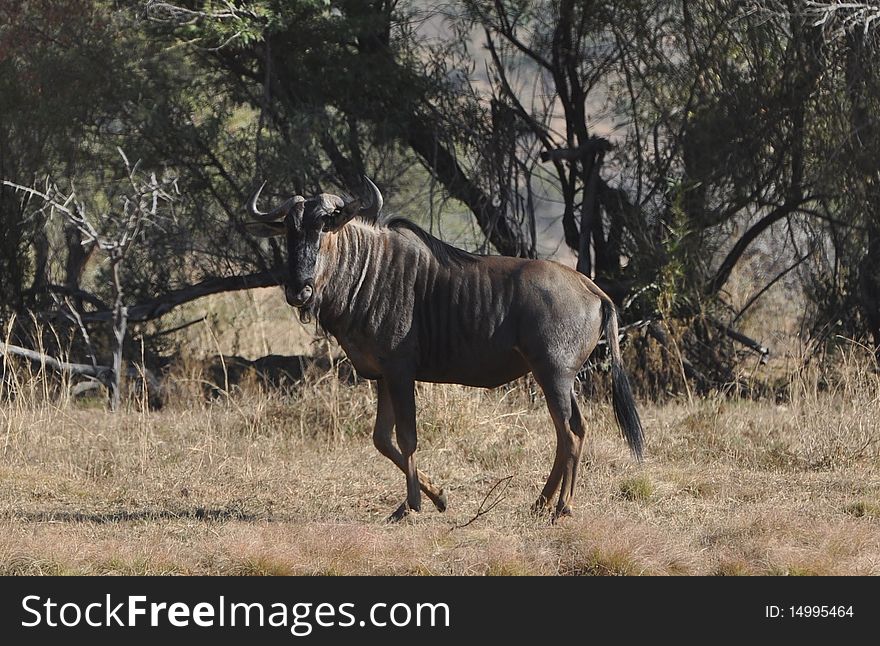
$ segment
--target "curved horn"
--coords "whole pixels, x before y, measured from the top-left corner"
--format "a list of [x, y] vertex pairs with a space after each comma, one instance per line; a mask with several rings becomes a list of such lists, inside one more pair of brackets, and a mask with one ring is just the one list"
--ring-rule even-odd
[[361, 209], [359, 213], [360, 216], [375, 220], [378, 216], [383, 206], [384, 202], [382, 195], [378, 188], [367, 176], [363, 176], [364, 182], [370, 191], [371, 197], [371, 201], [369, 205]]
[[248, 202], [247, 207], [249, 215], [255, 220], [265, 222], [276, 220], [284, 216], [292, 205], [305, 199], [300, 196], [295, 196], [290, 198], [275, 208], [268, 212], [261, 212], [257, 207], [257, 203], [262, 190], [266, 186], [265, 180], [262, 185], [257, 189]]

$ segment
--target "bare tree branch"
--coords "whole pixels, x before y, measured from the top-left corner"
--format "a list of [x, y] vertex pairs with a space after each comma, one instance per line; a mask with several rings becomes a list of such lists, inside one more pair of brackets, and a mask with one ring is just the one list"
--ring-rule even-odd
[[813, 21], [812, 26], [822, 28], [827, 35], [838, 37], [859, 30], [866, 36], [877, 27], [880, 16], [880, 3], [872, 2], [823, 2], [808, 0], [806, 4], [805, 14]]
[[256, 19], [260, 17], [255, 11], [239, 6], [228, 0], [221, 3], [223, 9], [208, 11], [193, 10], [176, 4], [157, 0], [148, 0], [144, 10], [147, 17], [156, 22], [180, 25], [190, 25], [204, 19], [221, 21], [240, 18], [245, 16], [251, 19]]
[[[463, 524], [455, 526], [454, 529], [461, 529], [470, 525], [483, 516], [489, 513], [499, 504], [504, 500], [506, 491], [514, 475], [509, 475], [496, 481], [486, 494], [481, 502], [475, 515], [469, 520]], [[490, 504], [486, 504], [492, 494], [502, 485], [504, 486]]]
[[[123, 149], [116, 147], [125, 168], [128, 191], [121, 193], [119, 211], [114, 211], [112, 203], [103, 211], [91, 216], [82, 200], [78, 199], [76, 189], [72, 181], [66, 194], [48, 177], [46, 181], [46, 189], [42, 191], [3, 180], [5, 184], [32, 197], [36, 196], [43, 200], [43, 205], [37, 212], [58, 211], [81, 233], [83, 245], [94, 244], [106, 255], [110, 265], [111, 287], [113, 302], [110, 318], [115, 345], [113, 353], [112, 380], [110, 384], [110, 408], [117, 411], [120, 401], [120, 387], [123, 368], [123, 354], [128, 323], [128, 313], [123, 286], [123, 268], [128, 251], [145, 227], [156, 223], [161, 205], [170, 204], [174, 198], [171, 192], [176, 192], [176, 180], [158, 179], [154, 171], [145, 176], [139, 171], [140, 160], [132, 164]], [[88, 345], [90, 337], [82, 324], [87, 319], [78, 312], [64, 312], [64, 316], [78, 323]]]
[[710, 295], [717, 294], [727, 281], [731, 273], [748, 246], [773, 224], [792, 214], [805, 202], [813, 198], [805, 198], [797, 201], [789, 201], [777, 207], [762, 217], [745, 232], [738, 240], [722, 261], [714, 275], [706, 285], [705, 294]]
[[[240, 276], [210, 278], [193, 285], [188, 285], [147, 301], [128, 307], [128, 320], [134, 322], [143, 322], [158, 319], [179, 306], [212, 294], [262, 287], [269, 287], [281, 284], [281, 272], [276, 270], [269, 270]], [[87, 322], [112, 321], [112, 310], [106, 309], [102, 311], [82, 313], [82, 319]]]

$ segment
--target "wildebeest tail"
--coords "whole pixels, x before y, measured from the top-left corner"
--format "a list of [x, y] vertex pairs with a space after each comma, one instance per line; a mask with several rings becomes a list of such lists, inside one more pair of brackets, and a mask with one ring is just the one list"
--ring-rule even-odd
[[602, 310], [604, 321], [604, 330], [608, 346], [611, 352], [612, 366], [612, 398], [615, 415], [618, 423], [633, 454], [641, 462], [644, 444], [644, 432], [635, 403], [628, 377], [624, 371], [618, 336], [619, 332], [616, 309], [611, 301], [603, 299]]

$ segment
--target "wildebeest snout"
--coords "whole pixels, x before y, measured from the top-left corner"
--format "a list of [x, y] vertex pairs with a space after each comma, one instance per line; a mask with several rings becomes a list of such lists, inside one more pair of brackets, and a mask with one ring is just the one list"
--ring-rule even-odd
[[285, 286], [285, 296], [287, 301], [291, 306], [299, 308], [304, 306], [310, 302], [314, 294], [314, 287], [310, 284], [306, 284], [298, 291], [288, 285]]

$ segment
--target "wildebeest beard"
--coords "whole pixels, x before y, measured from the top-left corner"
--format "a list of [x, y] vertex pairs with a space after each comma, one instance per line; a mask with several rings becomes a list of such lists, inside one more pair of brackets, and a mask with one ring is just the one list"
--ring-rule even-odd
[[317, 311], [319, 299], [318, 295], [316, 294], [307, 305], [300, 308], [298, 308], [298, 317], [303, 324], [308, 324], [312, 322], [313, 318], [317, 318]]

